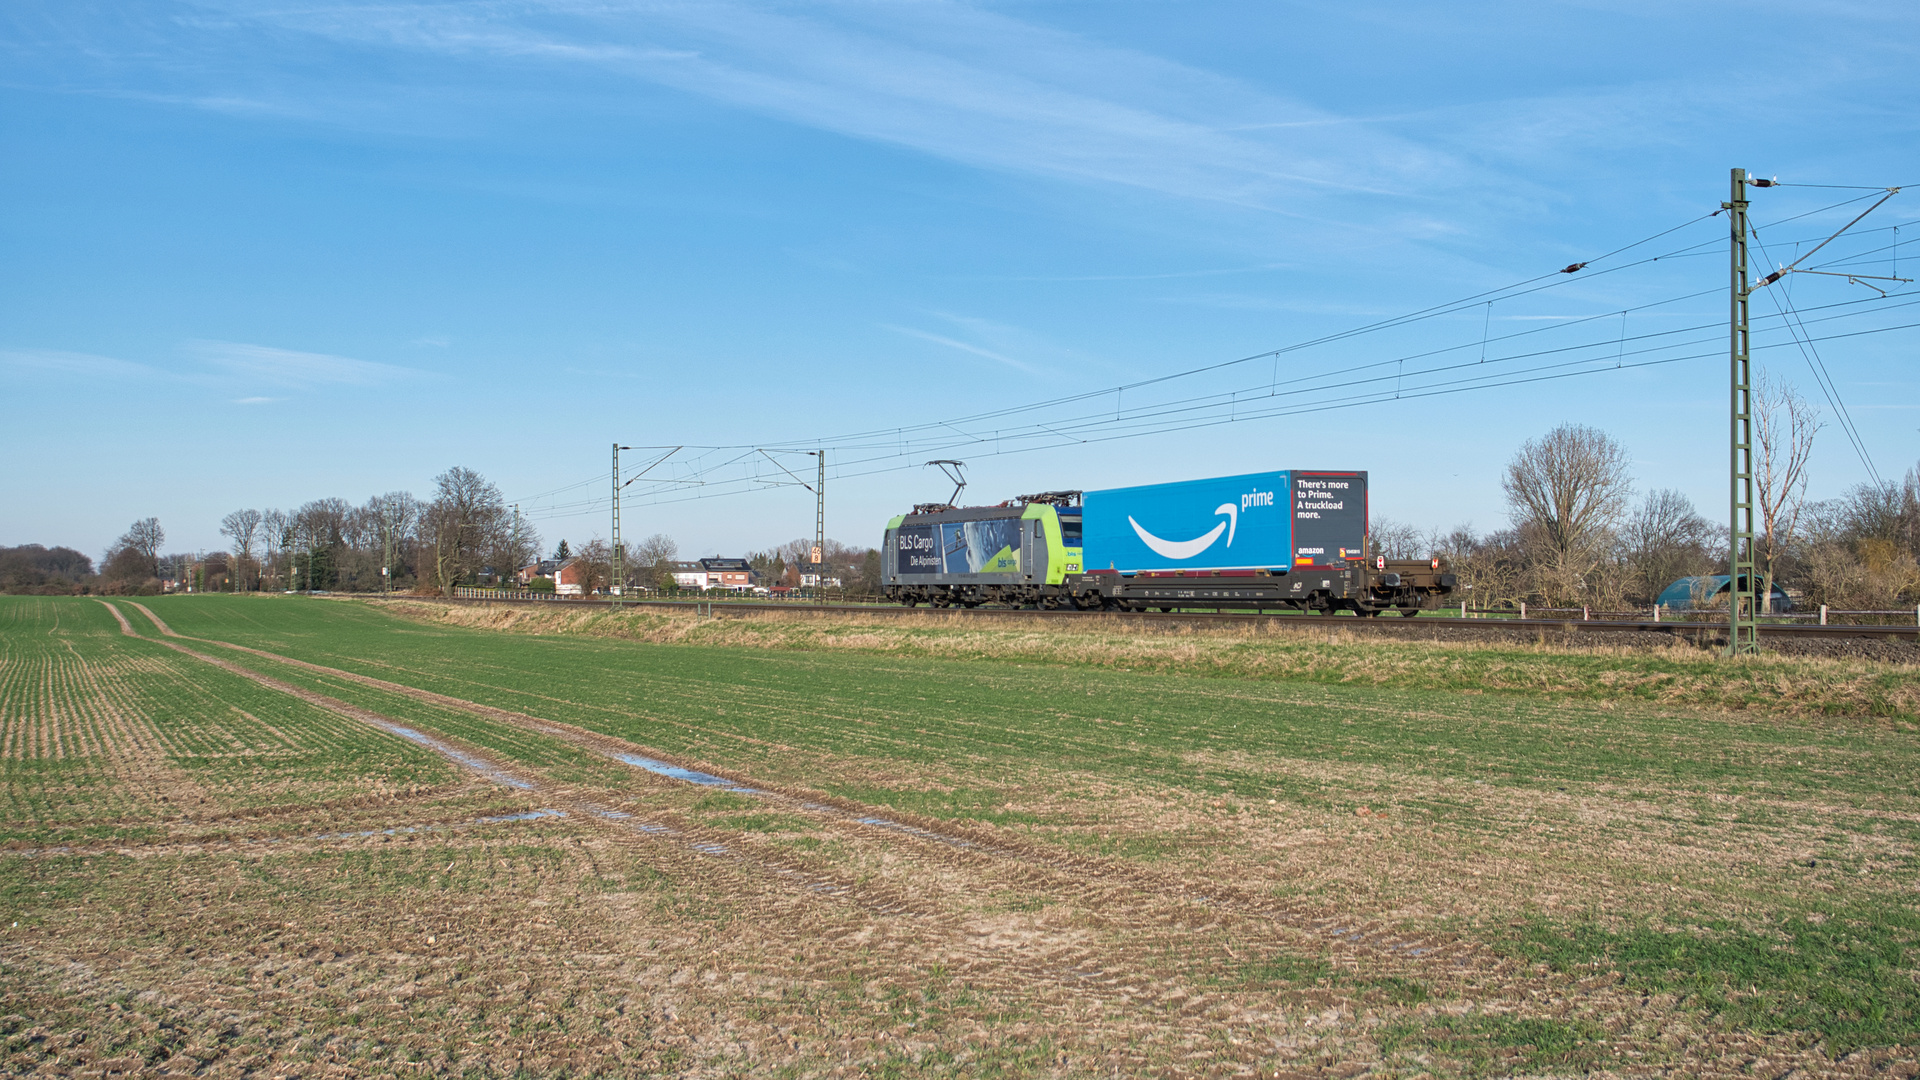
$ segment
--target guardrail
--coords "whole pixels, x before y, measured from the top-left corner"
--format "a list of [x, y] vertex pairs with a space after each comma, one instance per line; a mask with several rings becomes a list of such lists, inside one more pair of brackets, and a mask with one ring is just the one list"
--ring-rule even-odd
[[[1679, 622], [1725, 621], [1725, 609], [1676, 609], [1661, 605], [1630, 611], [1597, 611], [1589, 607], [1551, 607], [1521, 603], [1514, 607], [1474, 608], [1465, 603], [1436, 610], [1447, 615], [1458, 609], [1460, 618], [1551, 618], [1557, 615], [1578, 615], [1578, 621]], [[1816, 611], [1770, 613], [1760, 616], [1760, 622], [1790, 625], [1797, 621], [1811, 621], [1820, 626], [1837, 625], [1920, 625], [1920, 607], [1909, 609], [1840, 609], [1822, 605]], [[1843, 618], [1851, 621], [1844, 623], [1834, 621]]]

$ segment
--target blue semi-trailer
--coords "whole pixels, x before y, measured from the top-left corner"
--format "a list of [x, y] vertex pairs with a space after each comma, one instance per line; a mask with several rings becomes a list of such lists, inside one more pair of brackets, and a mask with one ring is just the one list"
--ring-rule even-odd
[[1365, 552], [1367, 531], [1366, 473], [1287, 470], [1083, 493], [1084, 566], [1128, 574], [1169, 571], [1254, 570], [1285, 573], [1297, 567], [1336, 567]]
[[899, 603], [940, 606], [996, 604], [1058, 608], [1138, 610], [1206, 607], [1412, 613], [1452, 592], [1455, 582], [1436, 560], [1391, 562], [1369, 554], [1366, 473], [1361, 471], [1281, 470], [1118, 489], [1023, 496], [992, 507], [922, 506], [889, 522], [884, 539], [884, 588]]

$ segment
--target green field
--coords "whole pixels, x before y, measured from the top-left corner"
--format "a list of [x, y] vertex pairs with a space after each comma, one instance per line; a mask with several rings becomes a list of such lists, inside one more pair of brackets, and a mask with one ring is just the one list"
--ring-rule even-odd
[[[0, 598], [0, 691], [8, 941], [0, 966], [10, 1066], [70, 1070], [118, 1059], [299, 1073], [414, 1068], [465, 1074], [1033, 1075], [1353, 1073], [1836, 1072], [1910, 1059], [1920, 1044], [1920, 755], [1903, 711], [1920, 678], [1892, 665], [1779, 665], [1734, 671], [1738, 712], [1714, 711], [1721, 674], [1700, 658], [1218, 640], [1151, 640], [1148, 631], [898, 631], [769, 615], [759, 629], [636, 613], [582, 632], [460, 625], [411, 606], [303, 598], [198, 596], [141, 600], [179, 639], [120, 599], [134, 638], [94, 599]], [[620, 764], [621, 752], [720, 773], [757, 791], [721, 792]], [[477, 759], [532, 786], [510, 787], [464, 765]], [[1659, 686], [1695, 688], [1663, 705]]]

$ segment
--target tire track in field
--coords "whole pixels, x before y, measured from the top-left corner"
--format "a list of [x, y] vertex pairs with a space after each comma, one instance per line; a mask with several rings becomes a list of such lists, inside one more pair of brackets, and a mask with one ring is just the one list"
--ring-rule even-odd
[[[312, 820], [338, 812], [375, 811], [410, 811], [444, 798], [446, 790], [427, 789], [408, 795], [359, 795], [300, 803], [230, 807], [222, 812], [193, 814], [188, 825], [208, 831], [198, 834], [177, 834], [166, 840], [125, 839], [105, 839], [33, 845], [19, 839], [0, 844], [0, 857], [50, 852], [141, 851], [239, 843], [266, 842], [286, 835], [271, 830], [276, 824]], [[90, 826], [118, 829], [152, 824], [151, 817], [90, 819]], [[452, 819], [444, 820], [423, 818], [408, 827], [449, 824]]]
[[[125, 635], [156, 643], [327, 711], [361, 722], [429, 749], [464, 769], [505, 786], [528, 792], [542, 790], [543, 798], [606, 827], [613, 834], [631, 842], [668, 841], [668, 846], [650, 843], [652, 852], [675, 852], [677, 869], [699, 879], [710, 878], [714, 859], [814, 894], [844, 900], [883, 915], [910, 911], [908, 900], [888, 889], [846, 881], [836, 875], [767, 853], [741, 851], [735, 834], [699, 826], [675, 825], [641, 819], [630, 813], [545, 787], [539, 779], [519, 774], [492, 760], [485, 750], [439, 732], [435, 732], [257, 672], [169, 640], [143, 638], [115, 607], [101, 600], [118, 617]], [[240, 646], [177, 634], [141, 603], [127, 602], [148, 617], [165, 636], [253, 652]]]
[[[916, 856], [943, 864], [965, 878], [980, 879], [985, 871], [1010, 884], [1045, 894], [1071, 896], [1089, 908], [1109, 912], [1137, 908], [1144, 897], [1150, 906], [1192, 910], [1210, 920], [1260, 920], [1290, 930], [1288, 946], [1297, 949], [1304, 937], [1323, 952], [1411, 973], [1446, 968], [1457, 974], [1511, 975], [1510, 966], [1478, 946], [1452, 934], [1403, 934], [1382, 921], [1345, 917], [1321, 907], [1284, 903], [1222, 883], [1201, 892], [1179, 879], [1129, 864], [1077, 855], [915, 815], [884, 811], [823, 793], [768, 784], [736, 776], [706, 763], [682, 764], [658, 750], [578, 726], [458, 698], [217, 639], [189, 638], [537, 732], [653, 774], [757, 798], [769, 805], [861, 831], [918, 841]], [[1092, 958], [1083, 952], [1060, 956], [1051, 971], [1079, 979], [1107, 976], [1096, 966], [1091, 976], [1082, 970]], [[142, 604], [135, 604], [163, 633], [182, 638]], [[1163, 910], [1148, 921], [1171, 922]]]
[[383, 828], [338, 830], [294, 836], [232, 835], [168, 842], [113, 843], [107, 842], [60, 844], [39, 847], [0, 849], [0, 857], [30, 859], [54, 856], [73, 857], [116, 855], [134, 859], [230, 852], [257, 852], [263, 854], [290, 854], [316, 850], [333, 843], [427, 834], [456, 833], [485, 826], [570, 817], [566, 811], [548, 807], [533, 810], [457, 821], [426, 821]]

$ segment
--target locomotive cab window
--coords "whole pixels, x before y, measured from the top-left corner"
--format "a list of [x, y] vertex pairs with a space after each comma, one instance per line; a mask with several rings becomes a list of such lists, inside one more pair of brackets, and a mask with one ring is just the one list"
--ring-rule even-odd
[[1066, 547], [1082, 547], [1082, 519], [1079, 515], [1071, 516], [1062, 514], [1059, 518], [1062, 536], [1062, 544]]

